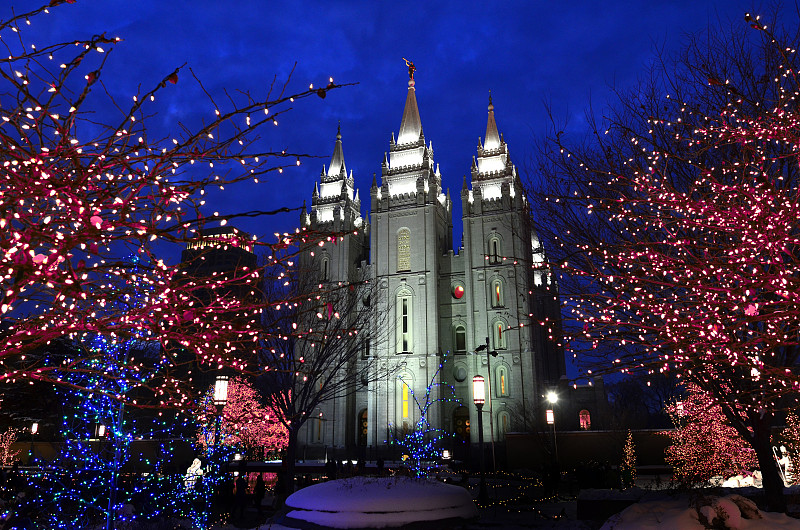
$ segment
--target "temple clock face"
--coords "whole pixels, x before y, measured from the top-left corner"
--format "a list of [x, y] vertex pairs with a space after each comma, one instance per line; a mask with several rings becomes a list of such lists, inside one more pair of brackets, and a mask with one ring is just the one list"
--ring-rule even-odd
[[460, 285], [456, 285], [453, 289], [452, 294], [455, 299], [461, 299], [464, 295], [465, 292], [464, 287]]

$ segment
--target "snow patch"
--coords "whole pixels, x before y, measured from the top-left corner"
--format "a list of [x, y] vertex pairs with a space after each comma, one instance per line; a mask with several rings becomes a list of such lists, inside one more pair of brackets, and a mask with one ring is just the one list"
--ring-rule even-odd
[[394, 527], [422, 521], [435, 521], [454, 518], [471, 519], [478, 517], [478, 511], [468, 491], [463, 488], [430, 480], [405, 477], [389, 478], [354, 477], [317, 484], [295, 492], [286, 501], [286, 506], [291, 508], [286, 517], [335, 528], [375, 528]]

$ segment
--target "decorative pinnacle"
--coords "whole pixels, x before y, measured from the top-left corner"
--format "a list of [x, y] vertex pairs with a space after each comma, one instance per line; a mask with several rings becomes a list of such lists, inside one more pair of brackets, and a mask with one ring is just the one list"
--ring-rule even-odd
[[489, 91], [489, 102], [488, 109], [489, 111], [493, 111], [494, 109], [493, 102], [492, 104], [492, 99], [491, 88]]
[[342, 136], [341, 135], [341, 120], [338, 121], [337, 136], [337, 140], [341, 140]]

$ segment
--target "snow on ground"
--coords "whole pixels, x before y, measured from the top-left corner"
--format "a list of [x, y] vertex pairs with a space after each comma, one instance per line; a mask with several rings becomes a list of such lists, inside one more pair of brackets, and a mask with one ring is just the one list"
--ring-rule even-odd
[[469, 520], [478, 517], [478, 510], [468, 491], [461, 487], [430, 480], [401, 477], [388, 478], [366, 477], [354, 477], [316, 484], [295, 492], [286, 501], [286, 506], [290, 508], [287, 517], [335, 528], [373, 528], [394, 527], [421, 521], [437, 521], [454, 518]]
[[746, 501], [736, 494], [714, 500], [711, 504], [701, 507], [700, 511], [688, 506], [688, 499], [666, 499], [641, 502], [633, 505], [608, 519], [600, 530], [670, 530], [674, 529], [689, 530], [710, 528], [701, 522], [701, 517], [706, 520], [716, 519], [727, 528], [742, 530], [800, 529], [800, 520], [792, 518], [784, 514], [756, 511], [756, 515], [749, 515], [756, 518], [745, 519], [743, 514], [748, 515], [750, 505], [739, 507]]

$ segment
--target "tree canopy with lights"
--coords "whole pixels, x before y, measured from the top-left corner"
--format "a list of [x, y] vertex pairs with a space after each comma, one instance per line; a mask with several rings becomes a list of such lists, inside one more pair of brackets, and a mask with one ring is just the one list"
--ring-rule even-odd
[[[242, 91], [213, 94], [183, 65], [169, 71], [158, 81], [122, 98], [104, 80], [103, 72], [121, 38], [104, 34], [56, 43], [27, 43], [27, 29], [69, 7], [64, 0], [53, 0], [49, 5], [0, 21], [0, 41], [4, 52], [0, 64], [0, 291], [0, 309], [4, 324], [0, 338], [0, 380], [12, 382], [24, 379], [55, 381], [78, 360], [64, 358], [55, 363], [43, 353], [55, 339], [93, 333], [121, 340], [143, 334], [161, 343], [162, 363], [175, 365], [190, 362], [216, 369], [222, 366], [241, 371], [257, 371], [260, 298], [235, 296], [244, 287], [257, 295], [261, 279], [257, 268], [241, 268], [228, 275], [192, 275], [192, 266], [171, 264], [164, 256], [197, 243], [207, 222], [216, 227], [238, 216], [267, 215], [275, 212], [215, 213], [205, 202], [210, 193], [279, 176], [287, 166], [299, 165], [304, 154], [270, 150], [262, 139], [299, 98], [324, 97], [336, 84], [296, 91], [278, 81], [254, 94]], [[159, 98], [188, 84], [208, 95], [205, 116], [195, 124], [174, 123], [168, 131], [156, 120]], [[120, 315], [111, 302], [127, 298], [133, 285], [148, 285], [147, 300]], [[185, 403], [177, 376], [161, 378], [162, 403]], [[138, 255], [140, 268], [134, 273], [124, 257]], [[233, 313], [252, 318], [227, 319]]]
[[558, 127], [548, 143], [542, 143], [538, 161], [541, 179], [533, 182], [536, 217], [549, 220], [541, 231], [549, 242], [551, 264], [558, 269], [565, 306], [568, 347], [585, 368], [594, 373], [642, 371], [651, 374], [672, 371], [713, 398], [731, 426], [755, 450], [762, 471], [768, 502], [773, 509], [783, 510], [782, 482], [773, 461], [770, 434], [776, 411], [798, 405], [800, 345], [800, 215], [797, 100], [800, 95], [800, 65], [795, 52], [797, 37], [747, 14], [745, 27], [740, 23], [693, 38], [677, 58], [660, 58], [647, 79], [632, 91], [619, 93], [619, 101], [601, 122], [592, 118], [592, 130], [583, 141], [574, 141]]
[[[240, 375], [229, 381], [227, 400], [222, 410], [220, 420], [220, 443], [235, 447], [251, 458], [261, 460], [284, 449], [288, 441], [288, 430], [280, 423], [278, 415], [263, 404], [263, 398], [250, 382]], [[213, 388], [208, 391], [196, 417], [197, 423], [205, 427], [199, 430], [198, 439], [201, 446], [206, 447], [215, 443], [213, 425], [217, 415], [212, 402]]]

